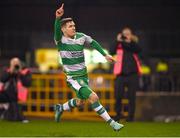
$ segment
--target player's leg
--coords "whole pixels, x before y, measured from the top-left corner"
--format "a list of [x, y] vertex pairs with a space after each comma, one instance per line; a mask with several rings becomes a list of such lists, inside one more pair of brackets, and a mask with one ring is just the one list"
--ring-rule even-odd
[[125, 86], [124, 85], [125, 81], [124, 83], [124, 77], [120, 76], [117, 76], [116, 80], [115, 81], [115, 91], [114, 89], [115, 93], [115, 106], [116, 116], [114, 118], [115, 121], [119, 121], [122, 116], [121, 112], [122, 108], [122, 102], [121, 102], [124, 95], [124, 91], [125, 93], [124, 88]]
[[97, 112], [98, 115], [100, 116], [113, 127], [114, 130], [120, 130], [123, 126], [123, 125], [116, 122], [111, 118], [104, 107], [100, 104], [99, 99], [96, 93], [92, 92], [92, 90], [88, 87], [82, 87], [79, 92], [80, 92], [80, 93], [84, 98], [88, 99], [88, 100], [91, 104], [94, 111]]
[[65, 103], [63, 104], [57, 104], [54, 106], [55, 114], [55, 121], [58, 122], [60, 121], [61, 116], [63, 112], [63, 111], [70, 110], [72, 108], [77, 107], [83, 105], [84, 102], [83, 102], [81, 95], [79, 95], [79, 92], [78, 92], [81, 86], [77, 81], [77, 80], [70, 78], [72, 79], [68, 79], [67, 82], [68, 86], [72, 89], [73, 89], [76, 94], [76, 96], [79, 98], [75, 98], [71, 99]]
[[135, 107], [136, 96], [136, 92], [138, 89], [138, 82], [139, 84], [138, 79], [138, 75], [134, 74], [128, 77], [128, 89], [127, 94], [128, 94], [127, 96], [129, 97], [127, 97], [129, 101], [128, 110], [128, 116], [127, 121], [130, 122], [134, 121]]
[[72, 98], [74, 99], [71, 99], [65, 103], [63, 104], [56, 104], [54, 108], [56, 109], [54, 109], [55, 111], [55, 121], [58, 122], [60, 121], [61, 116], [63, 112], [63, 111], [70, 110], [75, 107], [82, 106], [84, 103], [84, 101], [80, 99], [76, 98]]
[[74, 98], [68, 101], [62, 105], [62, 109], [63, 111], [67, 110], [71, 110], [71, 108], [78, 107], [84, 104], [84, 101], [80, 99], [76, 98]]

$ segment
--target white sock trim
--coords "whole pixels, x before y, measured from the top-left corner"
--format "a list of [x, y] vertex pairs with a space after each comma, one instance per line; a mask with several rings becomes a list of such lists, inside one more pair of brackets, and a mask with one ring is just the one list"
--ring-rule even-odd
[[99, 106], [93, 110], [97, 111], [96, 112], [100, 110], [103, 106], [101, 105]]
[[111, 119], [111, 118], [107, 112], [106, 110], [104, 113], [100, 115], [106, 122]]
[[67, 102], [63, 104], [63, 110], [70, 110], [70, 108], [68, 102]]
[[73, 100], [75, 99], [71, 99], [70, 102], [71, 106], [74, 107], [76, 105], [73, 104]]

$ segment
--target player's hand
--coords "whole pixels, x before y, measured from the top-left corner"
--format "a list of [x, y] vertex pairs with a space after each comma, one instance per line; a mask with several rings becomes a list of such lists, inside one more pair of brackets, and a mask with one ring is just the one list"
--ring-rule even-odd
[[107, 61], [111, 62], [115, 62], [115, 59], [110, 55], [106, 55], [105, 57]]
[[63, 3], [60, 8], [56, 10], [56, 18], [58, 18], [62, 17], [64, 13], [64, 8], [63, 10], [64, 4], [65, 3]]

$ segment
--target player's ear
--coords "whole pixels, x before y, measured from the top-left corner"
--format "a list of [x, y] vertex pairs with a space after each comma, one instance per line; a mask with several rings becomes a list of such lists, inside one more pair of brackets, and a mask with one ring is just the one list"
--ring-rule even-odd
[[61, 30], [64, 34], [65, 30], [65, 26], [64, 25], [61, 29]]

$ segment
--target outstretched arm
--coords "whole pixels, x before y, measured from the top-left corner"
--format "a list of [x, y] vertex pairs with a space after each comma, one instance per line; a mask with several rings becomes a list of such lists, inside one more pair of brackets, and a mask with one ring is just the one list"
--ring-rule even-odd
[[114, 62], [115, 61], [112, 56], [105, 53], [101, 46], [97, 41], [93, 40], [92, 41], [90, 44], [90, 45], [103, 55], [106, 59], [106, 60], [110, 62]]
[[54, 38], [56, 45], [57, 45], [59, 41], [60, 41], [62, 36], [61, 25], [60, 18], [63, 16], [64, 12], [64, 8], [63, 10], [64, 4], [62, 4], [60, 8], [56, 10], [56, 16], [54, 28]]

